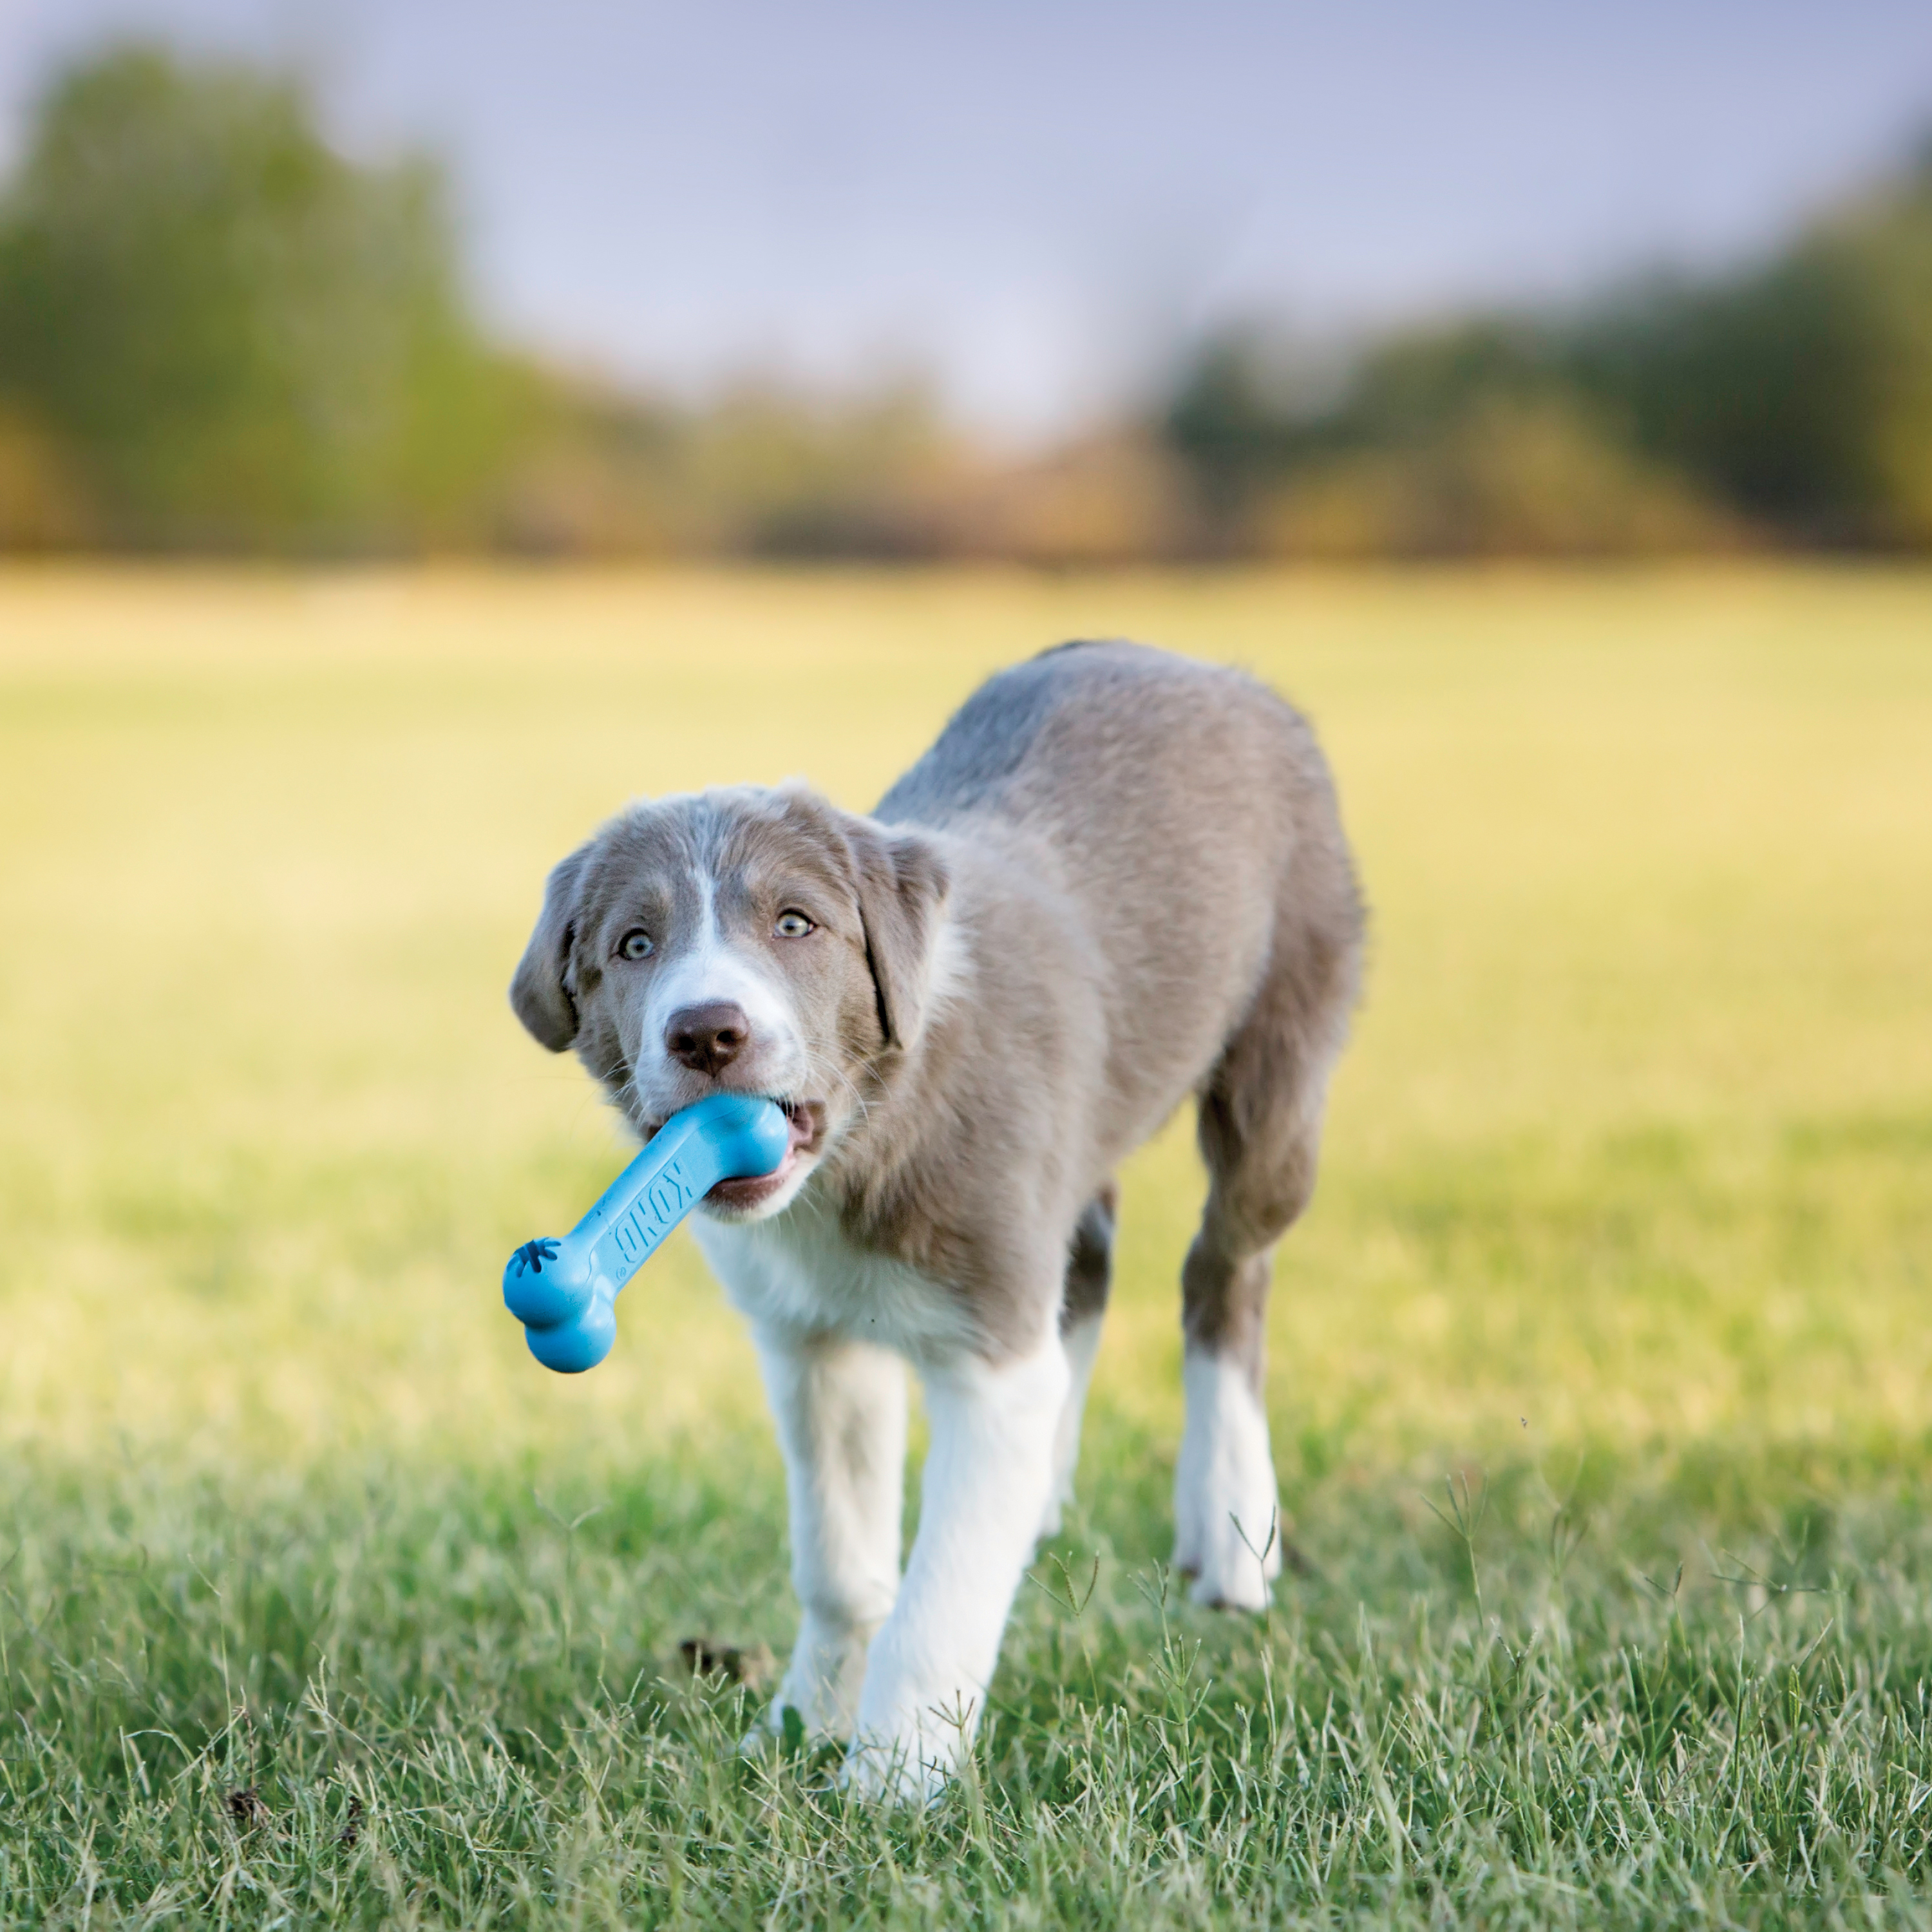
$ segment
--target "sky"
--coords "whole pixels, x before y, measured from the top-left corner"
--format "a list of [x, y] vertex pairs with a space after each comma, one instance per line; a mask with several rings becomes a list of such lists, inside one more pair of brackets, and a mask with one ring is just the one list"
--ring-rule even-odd
[[1932, 130], [1932, 0], [1364, 0], [1317, 8], [1291, 0], [1056, 0], [657, 3], [631, 0], [0, 0], [0, 162], [18, 153], [35, 92], [57, 64], [114, 35], [140, 34], [298, 66], [315, 79], [333, 137], [358, 154], [428, 146], [456, 178], [479, 299], [500, 328], [549, 354], [626, 379], [698, 392], [754, 369], [857, 388], [928, 371], [967, 419], [1022, 440], [1072, 426], [1149, 384], [1179, 344], [1227, 321], [1268, 314], [1322, 335], [1481, 302], [1562, 299], [1610, 276], [1744, 259], [1830, 197], [1872, 176]]

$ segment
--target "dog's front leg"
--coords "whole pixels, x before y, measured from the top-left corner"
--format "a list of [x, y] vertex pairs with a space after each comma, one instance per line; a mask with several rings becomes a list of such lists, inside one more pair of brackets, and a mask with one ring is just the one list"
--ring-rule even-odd
[[856, 1724], [868, 1644], [892, 1608], [898, 1586], [906, 1440], [906, 1367], [898, 1356], [859, 1342], [759, 1332], [758, 1354], [787, 1468], [793, 1579], [803, 1614], [795, 1648], [774, 1702], [747, 1746], [782, 1728], [784, 1709], [796, 1709], [808, 1734], [849, 1738]]
[[860, 1790], [916, 1798], [934, 1795], [964, 1757], [978, 1723], [1013, 1597], [1034, 1546], [1052, 1486], [1054, 1436], [1069, 1388], [1070, 1367], [1056, 1335], [1031, 1354], [996, 1366], [967, 1354], [924, 1376], [930, 1434], [917, 1537], [896, 1605], [872, 1645], [848, 1774], [848, 1784]]

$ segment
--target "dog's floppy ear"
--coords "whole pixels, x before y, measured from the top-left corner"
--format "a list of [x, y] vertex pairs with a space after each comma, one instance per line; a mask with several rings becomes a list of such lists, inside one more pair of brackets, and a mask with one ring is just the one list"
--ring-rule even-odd
[[542, 910], [512, 982], [509, 1000], [518, 1017], [535, 1038], [553, 1052], [561, 1052], [572, 1044], [578, 1030], [579, 1017], [573, 994], [572, 962], [581, 880], [590, 850], [588, 844], [560, 862], [549, 874]]
[[903, 1048], [916, 1040], [925, 1019], [929, 989], [928, 953], [950, 883], [945, 860], [936, 846], [920, 835], [884, 826], [870, 819], [847, 815], [845, 829], [854, 861], [858, 902], [878, 1005], [881, 1030], [887, 1044]]

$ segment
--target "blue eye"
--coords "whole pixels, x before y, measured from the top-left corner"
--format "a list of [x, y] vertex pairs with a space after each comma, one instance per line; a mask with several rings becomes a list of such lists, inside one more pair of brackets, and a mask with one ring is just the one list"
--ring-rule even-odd
[[776, 922], [775, 931], [777, 936], [790, 939], [802, 938], [816, 929], [814, 922], [801, 912], [793, 908], [782, 913]]
[[641, 929], [632, 929], [624, 934], [616, 949], [619, 956], [627, 960], [642, 960], [654, 951], [654, 944], [649, 934]]

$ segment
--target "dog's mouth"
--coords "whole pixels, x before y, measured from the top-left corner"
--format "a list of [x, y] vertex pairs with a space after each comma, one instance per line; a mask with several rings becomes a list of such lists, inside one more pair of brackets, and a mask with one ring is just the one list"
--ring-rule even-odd
[[780, 1165], [769, 1174], [722, 1180], [716, 1184], [704, 1197], [707, 1204], [741, 1211], [757, 1208], [776, 1196], [794, 1178], [801, 1164], [818, 1153], [823, 1144], [826, 1130], [826, 1108], [822, 1101], [790, 1100], [772, 1096], [787, 1118], [790, 1132], [789, 1144]]

